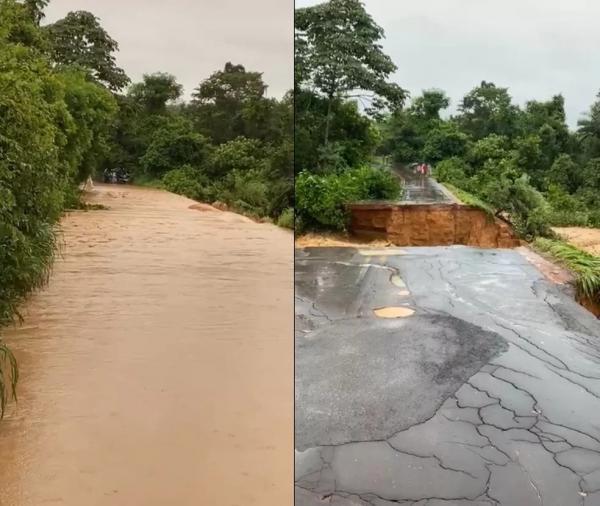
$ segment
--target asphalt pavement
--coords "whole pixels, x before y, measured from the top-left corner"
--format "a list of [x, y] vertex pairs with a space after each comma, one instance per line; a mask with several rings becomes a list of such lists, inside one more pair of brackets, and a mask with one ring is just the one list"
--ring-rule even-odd
[[305, 248], [296, 252], [296, 505], [379, 506], [406, 505], [600, 506], [600, 322], [572, 299], [562, 288], [551, 283], [516, 250], [483, 250], [455, 245], [451, 247], [362, 250], [351, 248]]

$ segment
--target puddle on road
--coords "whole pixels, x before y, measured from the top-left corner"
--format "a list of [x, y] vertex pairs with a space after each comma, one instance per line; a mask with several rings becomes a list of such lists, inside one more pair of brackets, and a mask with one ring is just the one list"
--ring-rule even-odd
[[399, 306], [395, 307], [391, 305], [390, 307], [386, 307], [375, 309], [374, 310], [375, 315], [380, 318], [405, 318], [413, 315], [415, 312], [413, 309], [406, 307]]

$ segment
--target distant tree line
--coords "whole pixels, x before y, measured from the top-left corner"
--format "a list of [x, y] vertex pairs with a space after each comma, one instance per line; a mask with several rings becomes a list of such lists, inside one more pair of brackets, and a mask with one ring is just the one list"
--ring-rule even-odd
[[496, 213], [509, 216], [522, 234], [529, 237], [549, 234], [548, 228], [553, 225], [600, 226], [600, 94], [587, 115], [580, 120], [576, 132], [567, 127], [563, 96], [557, 95], [546, 101], [529, 100], [522, 108], [514, 104], [507, 89], [484, 81], [461, 99], [457, 114], [447, 119], [441, 119], [441, 112], [450, 105], [450, 100], [442, 90], [426, 90], [405, 109], [393, 112], [379, 123], [382, 141], [378, 152], [391, 155], [397, 163], [428, 161], [434, 165], [436, 178], [473, 194], [494, 207]]

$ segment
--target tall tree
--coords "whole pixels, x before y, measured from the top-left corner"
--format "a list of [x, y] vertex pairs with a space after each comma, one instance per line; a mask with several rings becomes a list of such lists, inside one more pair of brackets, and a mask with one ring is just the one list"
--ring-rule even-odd
[[118, 43], [110, 37], [101, 25], [99, 19], [90, 12], [82, 11], [76, 11], [68, 14], [65, 18], [45, 27], [48, 34], [51, 47], [51, 56], [57, 64], [69, 66], [76, 66], [88, 72], [90, 76], [114, 91], [121, 90], [130, 82], [124, 71], [116, 65], [114, 53], [118, 51]]
[[329, 2], [296, 10], [296, 69], [298, 73], [296, 77], [297, 86], [306, 85], [318, 91], [326, 97], [328, 105], [324, 135], [324, 145], [328, 146], [333, 99], [354, 96], [368, 101], [367, 111], [373, 113], [385, 107], [399, 108], [408, 94], [396, 84], [388, 82], [388, 78], [397, 68], [389, 56], [384, 53], [379, 42], [384, 36], [384, 30], [377, 25], [359, 0], [330, 0]]
[[409, 110], [412, 114], [420, 119], [427, 121], [440, 119], [440, 112], [448, 108], [450, 104], [450, 99], [443, 90], [430, 89], [432, 90], [424, 90], [421, 96], [414, 99]]
[[247, 71], [243, 65], [235, 65], [228, 62], [223, 69], [213, 73], [209, 78], [203, 81], [193, 93], [193, 105], [192, 110], [196, 124], [200, 131], [211, 136], [214, 142], [218, 144], [246, 135], [247, 125], [247, 119], [259, 114], [259, 104], [263, 102], [267, 87], [262, 78], [262, 74], [258, 72]]
[[24, 0], [23, 2], [31, 18], [35, 24], [39, 25], [41, 21], [45, 16], [44, 9], [48, 5], [50, 0]]
[[497, 87], [494, 83], [482, 81], [481, 85], [475, 88], [464, 97], [459, 107], [461, 114], [458, 118], [462, 127], [476, 139], [481, 139], [491, 134], [503, 135], [511, 137], [515, 134], [518, 117], [518, 108], [512, 102], [507, 88]]
[[598, 100], [592, 104], [589, 111], [584, 118], [578, 121], [578, 135], [582, 142], [585, 152], [586, 158], [600, 157], [600, 92], [597, 96]]
[[135, 101], [145, 108], [147, 112], [153, 114], [162, 113], [166, 112], [167, 104], [180, 98], [183, 92], [183, 86], [177, 83], [175, 76], [167, 73], [144, 74], [142, 82], [134, 84], [129, 90], [128, 95]]

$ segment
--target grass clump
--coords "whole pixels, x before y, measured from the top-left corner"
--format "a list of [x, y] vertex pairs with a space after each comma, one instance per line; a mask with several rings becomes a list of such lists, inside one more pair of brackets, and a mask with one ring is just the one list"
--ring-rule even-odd
[[488, 214], [492, 216], [494, 215], [494, 209], [488, 204], [484, 202], [480, 199], [474, 195], [449, 183], [444, 183], [444, 186], [459, 200], [464, 204], [470, 206], [475, 207], [482, 210]]
[[282, 212], [277, 221], [277, 225], [283, 228], [294, 229], [295, 218], [294, 215], [294, 208], [287, 208]]
[[576, 286], [579, 294], [583, 295], [594, 301], [600, 301], [600, 257], [595, 256], [590, 254], [562, 241], [558, 240], [543, 238], [537, 238], [533, 243], [534, 247], [539, 250], [550, 255], [574, 273], [576, 277]]

